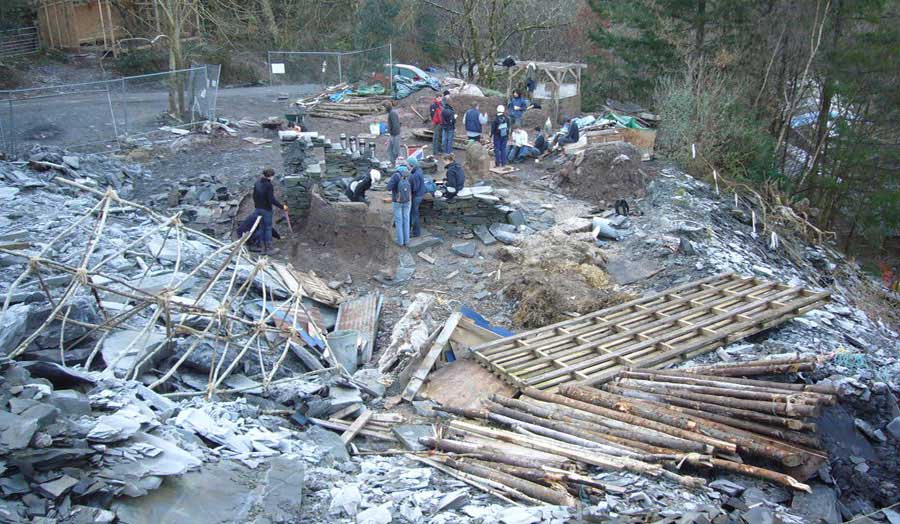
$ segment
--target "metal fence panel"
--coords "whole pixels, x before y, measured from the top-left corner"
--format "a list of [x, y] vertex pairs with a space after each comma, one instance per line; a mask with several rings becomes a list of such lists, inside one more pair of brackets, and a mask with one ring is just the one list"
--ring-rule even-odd
[[214, 118], [218, 81], [219, 66], [203, 66], [184, 70], [121, 78], [112, 80], [8, 91], [0, 91], [0, 134], [3, 150], [12, 155], [36, 144], [60, 146], [75, 150], [97, 151], [114, 148], [124, 139], [132, 140], [159, 132], [162, 126], [189, 128]]
[[273, 86], [292, 86], [306, 88], [322, 88], [343, 83], [372, 85], [381, 83], [389, 92], [391, 88], [392, 47], [388, 45], [364, 50], [345, 52], [293, 51], [268, 51], [269, 84]]
[[39, 47], [39, 42], [38, 31], [36, 27], [26, 27], [0, 31], [0, 57], [14, 56], [28, 54], [38, 51]]

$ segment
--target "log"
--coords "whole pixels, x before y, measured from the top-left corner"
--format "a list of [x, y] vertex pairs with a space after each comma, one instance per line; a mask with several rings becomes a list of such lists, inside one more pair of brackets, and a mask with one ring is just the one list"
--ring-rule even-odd
[[750, 386], [756, 388], [771, 388], [784, 390], [816, 392], [828, 396], [833, 396], [837, 394], [837, 390], [834, 386], [817, 384], [813, 385], [776, 382], [742, 378], [698, 375], [685, 370], [659, 369], [657, 370], [633, 370], [640, 371], [649, 372], [659, 376], [682, 377], [696, 379], [704, 379], [733, 384]]
[[724, 393], [731, 397], [755, 400], [769, 400], [781, 398], [783, 402], [788, 397], [793, 397], [809, 404], [820, 404], [829, 402], [829, 396], [814, 392], [796, 391], [767, 387], [758, 387], [746, 385], [737, 385], [724, 382], [706, 376], [696, 378], [690, 377], [672, 377], [665, 375], [658, 375], [651, 372], [637, 371], [622, 371], [620, 379], [637, 380], [655, 382], [667, 387], [675, 387], [692, 390], [697, 392], [716, 395]]
[[619, 457], [608, 457], [600, 453], [587, 449], [579, 449], [552, 439], [537, 436], [516, 434], [511, 432], [476, 425], [454, 419], [450, 424], [451, 429], [464, 433], [511, 443], [538, 450], [556, 454], [587, 464], [614, 471], [624, 469], [653, 477], [662, 476], [669, 478], [687, 487], [699, 487], [705, 485], [705, 480], [698, 478], [674, 474], [661, 468], [659, 464], [650, 464]]
[[489, 417], [491, 420], [513, 426], [520, 426], [534, 433], [588, 448], [595, 449], [612, 456], [627, 457], [643, 460], [642, 455], [630, 448], [623, 447], [617, 444], [609, 444], [599, 441], [601, 436], [569, 424], [542, 418], [494, 403], [489, 403], [488, 408], [491, 414], [501, 416], [504, 422], [500, 422], [499, 417]]
[[[753, 400], [728, 396], [731, 392], [720, 388], [719, 393], [701, 393], [675, 387], [668, 387], [663, 384], [645, 381], [621, 380], [616, 383], [625, 388], [659, 394], [663, 394], [707, 403], [756, 411], [763, 413], [771, 413], [784, 416], [798, 416], [809, 417], [816, 416], [820, 410], [815, 406], [798, 403], [783, 402], [778, 400]], [[702, 388], [703, 391], [711, 390], [716, 388]]]
[[[420, 443], [433, 449], [460, 454], [475, 455], [484, 460], [516, 466], [528, 467], [541, 466], [545, 465], [549, 466], [562, 467], [569, 463], [568, 458], [557, 456], [558, 460], [547, 460], [544, 453], [540, 456], [533, 454], [527, 456], [523, 455], [517, 455], [501, 448], [488, 445], [433, 437], [425, 437], [420, 439]], [[522, 452], [528, 451], [525, 447]]]
[[768, 366], [775, 367], [784, 365], [801, 364], [816, 366], [817, 361], [816, 357], [810, 356], [804, 357], [798, 356], [775, 359], [765, 359], [749, 361], [735, 362], [723, 362], [714, 364], [699, 366], [693, 366], [689, 368], [683, 368], [684, 371], [695, 373], [710, 375], [715, 375], [717, 370], [756, 367], [763, 367]]
[[730, 442], [753, 454], [778, 460], [787, 466], [793, 467], [805, 462], [803, 450], [787, 449], [763, 437], [750, 434], [741, 430], [696, 417], [684, 416], [680, 413], [639, 401], [633, 402], [626, 398], [599, 390], [583, 386], [564, 385], [559, 389], [563, 395], [579, 400], [632, 413], [653, 420], [675, 421], [682, 428], [697, 431], [709, 436]]
[[445, 459], [444, 463], [452, 468], [505, 485], [528, 496], [550, 504], [565, 506], [576, 506], [576, 499], [567, 493], [542, 486], [533, 482], [519, 478], [497, 470], [480, 465], [449, 459]]
[[734, 453], [738, 450], [734, 443], [702, 434], [690, 429], [683, 429], [684, 424], [673, 419], [674, 424], [664, 423], [597, 405], [557, 394], [544, 392], [535, 388], [528, 387], [524, 390], [524, 394], [532, 398], [569, 407], [575, 409], [588, 412], [615, 420], [650, 429], [669, 435], [714, 447], [728, 453]]
[[612, 393], [647, 401], [672, 409], [677, 407], [680, 412], [708, 419], [720, 423], [803, 445], [813, 447], [820, 447], [820, 441], [816, 436], [747, 420], [738, 419], [727, 415], [741, 416], [746, 419], [768, 417], [790, 423], [796, 423], [803, 429], [815, 431], [815, 424], [792, 419], [786, 419], [751, 411], [729, 408], [721, 406], [696, 402], [674, 397], [633, 391], [609, 384], [605, 388]]
[[724, 368], [713, 371], [706, 372], [711, 375], [741, 377], [778, 374], [794, 373], [808, 371], [812, 371], [816, 368], [814, 364], [804, 363], [772, 365], [767, 366]]
[[[540, 417], [552, 420], [558, 420], [577, 427], [581, 427], [593, 433], [601, 435], [605, 440], [655, 454], [670, 454], [679, 451], [703, 453], [708, 453], [713, 448], [694, 442], [661, 435], [658, 437], [652, 434], [637, 434], [628, 431], [613, 429], [590, 420], [590, 417], [601, 418], [596, 415], [586, 413], [588, 420], [566, 415], [564, 406], [540, 405], [495, 395], [491, 399], [504, 406], [522, 411]], [[653, 446], [635, 437], [645, 438], [656, 443]]]
[[811, 489], [808, 485], [800, 482], [791, 476], [777, 472], [754, 466], [716, 458], [710, 458], [714, 467], [744, 474], [750, 476], [766, 479], [788, 487], [810, 493]]
[[[406, 455], [411, 459], [428, 465], [474, 487], [492, 495], [512, 505], [520, 505], [504, 495], [510, 494], [511, 488], [494, 483], [486, 479], [475, 477], [454, 469], [441, 462], [426, 458], [413, 455]], [[527, 497], [524, 494], [518, 493], [522, 496], [517, 498]], [[497, 487], [504, 488], [502, 492]]]

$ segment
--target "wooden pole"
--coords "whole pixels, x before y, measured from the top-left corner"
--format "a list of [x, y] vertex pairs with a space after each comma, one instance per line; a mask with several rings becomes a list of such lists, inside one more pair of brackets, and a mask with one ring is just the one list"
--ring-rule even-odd
[[576, 506], [576, 500], [566, 492], [555, 490], [527, 480], [481, 465], [445, 458], [444, 463], [455, 469], [502, 484], [521, 492], [528, 496], [550, 504], [565, 506]]

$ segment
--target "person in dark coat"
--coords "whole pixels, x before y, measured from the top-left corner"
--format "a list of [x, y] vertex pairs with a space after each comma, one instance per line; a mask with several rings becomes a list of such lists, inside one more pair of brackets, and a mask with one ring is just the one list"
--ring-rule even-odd
[[388, 122], [387, 123], [389, 137], [388, 148], [388, 154], [391, 165], [395, 165], [398, 157], [400, 157], [401, 141], [401, 126], [398, 114], [394, 108], [394, 102], [390, 101], [386, 101], [384, 105], [386, 109]]
[[419, 237], [421, 234], [419, 207], [426, 193], [424, 175], [417, 158], [411, 157], [407, 160], [412, 171], [410, 177], [410, 182], [412, 194], [412, 205], [410, 211], [410, 226], [411, 232], [410, 237]]
[[514, 90], [511, 98], [507, 106], [509, 109], [509, 116], [511, 121], [514, 126], [521, 126], [523, 123], [524, 114], [527, 109], [529, 102], [522, 95], [520, 91], [518, 89]]
[[371, 169], [368, 173], [360, 176], [353, 180], [346, 189], [345, 194], [351, 202], [365, 202], [366, 200], [365, 194], [370, 189], [373, 184], [377, 184], [380, 180], [381, 174], [377, 169]]
[[271, 168], [265, 168], [262, 173], [262, 177], [255, 183], [253, 191], [253, 197], [256, 215], [262, 217], [262, 239], [264, 252], [268, 253], [272, 240], [273, 218], [273, 212], [274, 208], [282, 208], [286, 214], [289, 208], [278, 201], [274, 194], [274, 187], [272, 183], [272, 179], [276, 172]]
[[479, 103], [477, 102], [473, 102], [472, 106], [464, 115], [464, 125], [468, 141], [480, 142], [482, 132], [482, 128], [487, 122], [487, 113], [481, 113]]
[[437, 193], [434, 195], [438, 197], [443, 196], [448, 201], [452, 201], [459, 193], [463, 188], [465, 184], [465, 176], [464, 171], [461, 165], [455, 161], [453, 153], [446, 155], [443, 158], [446, 171], [446, 178], [445, 191], [442, 195]]
[[443, 154], [447, 154], [452, 153], [455, 136], [455, 129], [457, 117], [456, 111], [450, 103], [450, 96], [445, 94], [443, 101], [443, 107], [441, 115], [441, 126]]
[[493, 140], [495, 163], [496, 168], [507, 164], [507, 145], [509, 137], [511, 133], [511, 126], [509, 118], [505, 114], [505, 106], [499, 105], [496, 110], [497, 114], [494, 119], [491, 126], [491, 135]]
[[566, 134], [560, 137], [557, 143], [560, 145], [565, 145], [579, 142], [580, 134], [578, 126], [575, 120], [571, 118], [566, 119], [567, 130]]

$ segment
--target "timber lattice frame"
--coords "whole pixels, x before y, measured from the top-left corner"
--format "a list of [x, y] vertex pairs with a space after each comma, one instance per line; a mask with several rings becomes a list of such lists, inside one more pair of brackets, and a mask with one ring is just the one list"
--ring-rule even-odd
[[473, 347], [472, 351], [480, 363], [517, 388], [531, 387], [555, 392], [560, 385], [573, 383], [594, 386], [608, 381], [624, 368], [662, 368], [693, 356], [708, 352], [787, 321], [823, 304], [831, 294], [826, 291], [817, 291], [725, 273], [675, 287], [616, 306]]

